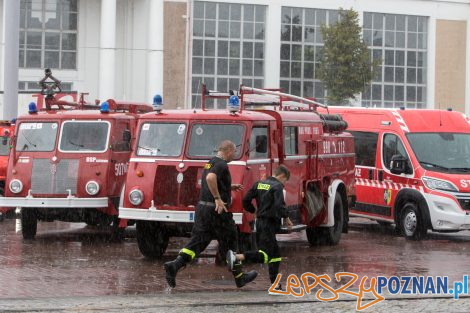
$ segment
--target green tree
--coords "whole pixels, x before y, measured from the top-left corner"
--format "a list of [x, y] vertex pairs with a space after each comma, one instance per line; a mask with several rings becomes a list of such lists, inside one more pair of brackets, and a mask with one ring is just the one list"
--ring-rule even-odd
[[324, 46], [319, 65], [317, 69], [318, 78], [323, 82], [328, 93], [327, 100], [333, 104], [345, 104], [349, 98], [355, 99], [355, 95], [363, 90], [365, 86], [369, 85], [379, 67], [381, 60], [371, 61], [367, 45], [362, 38], [362, 30], [358, 20], [358, 13], [351, 9], [345, 10], [340, 8], [339, 13], [339, 20], [336, 24], [328, 25], [322, 25], [321, 30], [324, 41]]

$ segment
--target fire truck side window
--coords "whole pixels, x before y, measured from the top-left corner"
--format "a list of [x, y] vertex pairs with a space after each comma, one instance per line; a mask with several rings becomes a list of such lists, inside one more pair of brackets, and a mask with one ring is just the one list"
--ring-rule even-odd
[[375, 167], [376, 159], [377, 145], [378, 137], [378, 133], [367, 132], [349, 131], [354, 137], [355, 141], [356, 165], [362, 166]]
[[412, 172], [411, 168], [410, 159], [400, 138], [393, 134], [385, 134], [383, 141], [383, 160], [384, 166], [388, 169], [390, 169], [391, 160], [394, 155], [400, 155], [404, 157], [407, 161], [407, 167], [406, 174], [411, 174]]
[[9, 154], [9, 152], [10, 138], [7, 136], [1, 136], [0, 139], [1, 140], [0, 145], [0, 155], [5, 156]]
[[286, 127], [284, 127], [284, 143], [285, 155], [294, 155], [298, 154], [298, 127], [290, 126]]
[[261, 159], [268, 158], [268, 127], [254, 127], [250, 136], [249, 157], [251, 159]]
[[16, 146], [16, 151], [52, 151], [55, 147], [58, 125], [57, 123], [33, 122], [22, 122], [19, 127], [18, 136]]

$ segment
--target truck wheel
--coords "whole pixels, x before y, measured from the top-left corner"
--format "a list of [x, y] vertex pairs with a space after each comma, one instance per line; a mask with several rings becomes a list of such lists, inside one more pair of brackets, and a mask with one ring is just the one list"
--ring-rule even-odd
[[139, 249], [144, 256], [148, 258], [161, 258], [165, 252], [167, 248], [169, 240], [169, 237], [164, 227], [161, 223], [148, 221], [136, 221], [136, 235]]
[[37, 215], [34, 208], [22, 208], [21, 213], [22, 234], [24, 239], [34, 239], [36, 235], [37, 229]]
[[420, 240], [424, 238], [427, 234], [427, 230], [422, 220], [421, 213], [417, 206], [413, 202], [409, 202], [404, 205], [403, 210], [401, 215], [400, 224], [401, 231], [405, 238], [411, 240]]
[[338, 244], [340, 240], [343, 227], [344, 217], [343, 205], [340, 194], [336, 192], [334, 203], [334, 225], [331, 227], [308, 227], [306, 231], [308, 240], [311, 245], [334, 245]]

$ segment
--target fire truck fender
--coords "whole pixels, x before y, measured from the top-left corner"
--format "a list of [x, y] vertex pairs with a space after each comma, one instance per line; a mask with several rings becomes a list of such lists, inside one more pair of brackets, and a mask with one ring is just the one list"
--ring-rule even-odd
[[394, 218], [396, 225], [399, 225], [403, 206], [408, 202], [412, 202], [415, 203], [422, 214], [421, 215], [423, 220], [422, 221], [427, 229], [432, 227], [428, 205], [423, 195], [419, 191], [414, 189], [404, 188], [399, 191], [396, 197], [394, 205]]
[[[328, 220], [327, 224], [323, 224], [322, 226], [326, 226], [329, 227], [334, 226], [334, 205], [336, 193], [339, 192], [343, 201], [343, 208], [346, 215], [348, 211], [347, 208], [347, 199], [345, 191], [346, 191], [345, 183], [341, 180], [339, 179], [335, 179], [328, 188]], [[345, 215], [342, 221], [347, 220]]]

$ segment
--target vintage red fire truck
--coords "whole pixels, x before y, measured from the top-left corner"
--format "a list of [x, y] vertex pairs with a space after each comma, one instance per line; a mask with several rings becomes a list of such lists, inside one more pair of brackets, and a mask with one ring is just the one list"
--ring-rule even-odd
[[[315, 109], [318, 104], [314, 101], [293, 96], [274, 91], [243, 87], [239, 95], [240, 105], [229, 110], [209, 110], [205, 108], [206, 98], [227, 103], [229, 94], [203, 92], [202, 109], [158, 111], [142, 115], [139, 119], [137, 141], [131, 158], [126, 183], [119, 210], [120, 218], [136, 220], [138, 246], [143, 255], [150, 257], [160, 257], [165, 253], [170, 236], [189, 236], [200, 192], [203, 167], [217, 151], [218, 144], [227, 138], [237, 145], [236, 157], [229, 165], [233, 183], [243, 184], [246, 190], [256, 181], [271, 174], [280, 163], [286, 165], [291, 171], [291, 177], [285, 186], [285, 197], [290, 217], [297, 229], [306, 229], [308, 239], [311, 244], [335, 244], [339, 242], [342, 231], [346, 231], [348, 216], [348, 204], [354, 193], [354, 138], [344, 131], [348, 125], [338, 116], [318, 114]], [[242, 192], [233, 192], [231, 211], [238, 226], [242, 244], [249, 243], [254, 216], [242, 210]], [[294, 102], [294, 98], [304, 103]], [[219, 251], [219, 255], [224, 256], [223, 251]]]
[[122, 233], [119, 224], [117, 207], [128, 166], [131, 150], [131, 142], [140, 113], [152, 111], [152, 107], [146, 104], [119, 102], [110, 99], [100, 105], [85, 103], [82, 96], [78, 103], [55, 100], [54, 93], [60, 90], [60, 82], [46, 70], [46, 77], [41, 82], [43, 88], [42, 93], [46, 95], [46, 110], [38, 111], [34, 102], [29, 105], [29, 114], [18, 117], [15, 135], [12, 139], [12, 144], [6, 177], [5, 197], [0, 197], [0, 207], [21, 208], [22, 235], [26, 239], [33, 239], [36, 234], [38, 221], [49, 221], [58, 220], [76, 222], [85, 222], [89, 224], [112, 225], [114, 235]]
[[348, 131], [354, 135], [356, 152], [356, 206], [349, 212], [353, 216], [366, 217], [377, 221], [382, 224], [394, 223], [407, 239], [422, 239], [426, 234], [428, 229], [439, 232], [450, 232], [470, 229], [470, 127], [468, 118], [462, 113], [447, 110], [387, 109], [339, 107], [330, 107], [330, 112], [341, 114], [349, 125]]
[[[4, 192], [8, 160], [10, 149], [10, 139], [14, 132], [14, 124], [10, 121], [0, 121], [0, 140], [1, 138], [0, 147], [0, 195], [3, 196]], [[4, 220], [4, 214], [9, 210], [6, 208], [0, 208], [0, 221]]]

